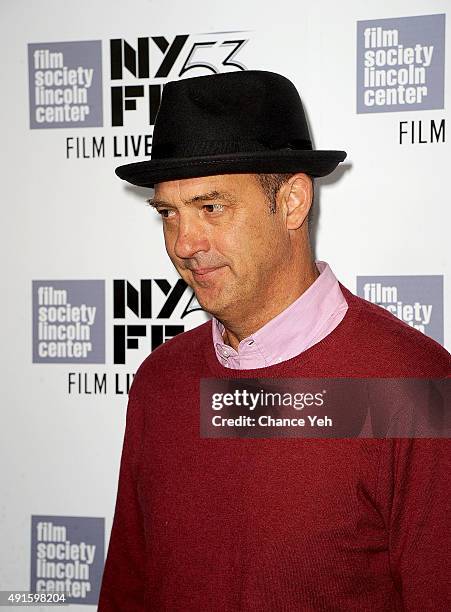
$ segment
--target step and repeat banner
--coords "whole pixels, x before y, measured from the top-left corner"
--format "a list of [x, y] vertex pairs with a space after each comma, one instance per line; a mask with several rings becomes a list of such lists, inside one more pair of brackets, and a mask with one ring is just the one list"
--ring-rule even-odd
[[444, 73], [449, 63], [449, 2], [396, 0], [386, 9], [376, 1], [320, 2], [285, 0], [264, 8], [255, 0], [223, 3], [150, 0], [77, 2], [6, 0], [1, 5], [2, 84], [1, 125], [3, 292], [2, 387], [3, 391], [0, 589], [13, 592], [63, 590], [74, 610], [96, 605], [113, 516], [128, 393], [136, 369], [146, 355], [168, 339], [207, 320], [191, 291], [177, 275], [165, 252], [160, 218], [145, 202], [153, 192], [128, 185], [115, 176], [114, 167], [151, 156], [153, 126], [163, 88], [168, 81], [227, 71], [262, 69], [283, 73], [297, 85], [307, 113], [316, 148], [347, 150], [348, 158], [333, 175], [317, 181], [314, 221], [316, 259], [328, 261], [338, 278], [351, 290], [449, 348], [451, 337], [445, 306], [450, 304], [448, 248], [450, 187], [448, 181], [450, 161], [449, 128], [450, 80]]

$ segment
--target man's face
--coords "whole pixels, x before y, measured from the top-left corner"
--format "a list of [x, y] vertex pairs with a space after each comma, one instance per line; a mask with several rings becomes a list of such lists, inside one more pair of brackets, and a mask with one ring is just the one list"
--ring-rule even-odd
[[265, 196], [255, 176], [250, 174], [236, 174], [168, 181], [156, 184], [153, 204], [163, 218], [164, 237], [168, 254], [182, 278], [192, 287], [201, 306], [208, 312], [223, 320], [229, 320], [247, 316], [255, 309], [264, 308], [267, 300], [274, 299], [272, 292], [283, 272], [284, 256], [289, 248], [288, 232], [285, 226], [283, 209], [271, 214]]

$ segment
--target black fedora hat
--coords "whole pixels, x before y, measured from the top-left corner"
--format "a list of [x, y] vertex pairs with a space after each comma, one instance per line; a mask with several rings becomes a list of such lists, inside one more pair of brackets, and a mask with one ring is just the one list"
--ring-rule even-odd
[[151, 159], [119, 166], [115, 171], [119, 177], [137, 186], [153, 187], [155, 183], [171, 180], [234, 173], [279, 173], [304, 172], [314, 177], [320, 177], [331, 173], [346, 156], [345, 151], [327, 150], [313, 150], [308, 127], [300, 97], [293, 83], [282, 75], [266, 71], [250, 70], [224, 73], [172, 81], [165, 85], [154, 128]]

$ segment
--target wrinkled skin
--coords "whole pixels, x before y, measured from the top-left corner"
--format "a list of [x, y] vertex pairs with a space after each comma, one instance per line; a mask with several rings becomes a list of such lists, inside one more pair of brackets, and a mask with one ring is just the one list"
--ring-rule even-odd
[[253, 174], [236, 174], [168, 181], [156, 184], [152, 203], [162, 217], [166, 249], [171, 260], [181, 276], [193, 289], [201, 306], [220, 320], [226, 327], [232, 345], [254, 332], [292, 303], [315, 279], [318, 274], [311, 257], [306, 218], [311, 202], [311, 181], [306, 175], [300, 173], [291, 178], [278, 193], [276, 211], [272, 213], [259, 183]]

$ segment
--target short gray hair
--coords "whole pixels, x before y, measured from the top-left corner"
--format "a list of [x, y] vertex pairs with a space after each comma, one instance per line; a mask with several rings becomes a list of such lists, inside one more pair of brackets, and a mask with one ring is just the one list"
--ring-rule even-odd
[[[275, 213], [276, 207], [276, 198], [279, 190], [295, 173], [275, 173], [271, 174], [259, 173], [255, 175], [269, 204], [271, 213]], [[313, 198], [314, 196], [314, 179], [310, 176], [312, 182], [313, 192]], [[312, 206], [309, 211], [308, 220], [310, 221], [311, 218]]]

